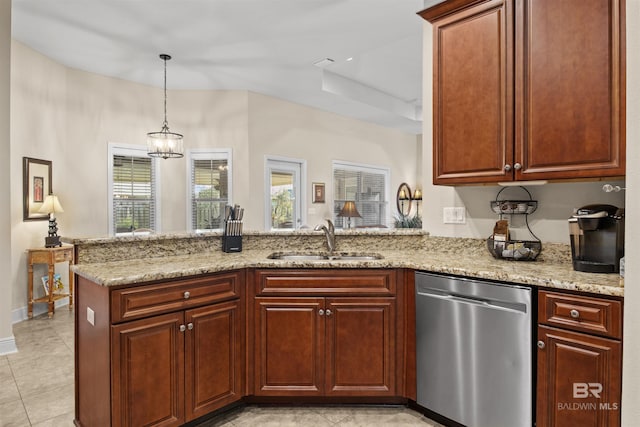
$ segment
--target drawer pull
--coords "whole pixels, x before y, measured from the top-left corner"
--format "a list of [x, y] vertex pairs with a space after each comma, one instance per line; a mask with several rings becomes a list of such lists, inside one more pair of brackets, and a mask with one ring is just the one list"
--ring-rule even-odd
[[327, 309], [326, 311], [326, 315], [329, 316], [331, 316], [332, 313], [330, 309]]
[[543, 349], [545, 348], [545, 344], [543, 340], [542, 342], [541, 340], [537, 342], [537, 346], [539, 349]]
[[185, 325], [183, 324], [184, 325], [180, 325], [179, 328], [180, 332], [184, 332], [186, 329]]
[[572, 309], [570, 312], [570, 316], [573, 318], [579, 318], [580, 314], [578, 310]]
[[188, 323], [187, 328], [189, 330], [193, 330], [194, 326], [193, 323]]
[[189, 291], [185, 291], [183, 295], [184, 297], [184, 299], [189, 299], [190, 295], [190, 292]]
[[318, 313], [321, 317], [322, 316], [324, 315], [324, 311], [323, 309], [319, 309]]

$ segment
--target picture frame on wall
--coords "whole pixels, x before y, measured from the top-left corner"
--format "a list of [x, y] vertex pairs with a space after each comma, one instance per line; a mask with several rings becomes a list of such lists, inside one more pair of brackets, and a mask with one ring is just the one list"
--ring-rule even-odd
[[315, 182], [313, 183], [312, 184], [312, 192], [313, 196], [312, 201], [314, 203], [325, 203], [325, 183]]
[[47, 213], [40, 213], [39, 211], [47, 195], [52, 194], [52, 161], [38, 159], [27, 157], [23, 157], [23, 221], [48, 220], [49, 216]]

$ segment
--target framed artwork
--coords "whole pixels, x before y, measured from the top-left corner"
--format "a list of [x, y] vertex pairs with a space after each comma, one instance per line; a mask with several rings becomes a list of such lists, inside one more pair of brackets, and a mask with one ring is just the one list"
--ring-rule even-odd
[[314, 203], [325, 203], [325, 184], [323, 183], [314, 182], [312, 185], [313, 198], [312, 201]]
[[23, 221], [40, 220], [48, 220], [49, 215], [45, 213], [40, 213], [39, 211], [47, 195], [52, 194], [52, 161], [23, 157]]

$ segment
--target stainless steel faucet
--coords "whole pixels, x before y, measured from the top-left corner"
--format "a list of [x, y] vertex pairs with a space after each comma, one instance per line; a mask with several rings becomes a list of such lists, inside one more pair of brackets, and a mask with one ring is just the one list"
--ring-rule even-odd
[[327, 226], [320, 224], [314, 227], [314, 231], [324, 231], [327, 241], [327, 245], [329, 252], [334, 252], [336, 246], [335, 237], [335, 230], [334, 225], [330, 219], [327, 219]]

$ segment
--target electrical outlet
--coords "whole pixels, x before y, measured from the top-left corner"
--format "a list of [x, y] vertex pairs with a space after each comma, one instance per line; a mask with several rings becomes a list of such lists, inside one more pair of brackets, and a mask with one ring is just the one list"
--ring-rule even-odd
[[91, 325], [95, 326], [95, 313], [91, 308], [87, 307], [87, 320]]
[[443, 210], [443, 223], [448, 224], [466, 224], [466, 213], [464, 207], [444, 207]]

